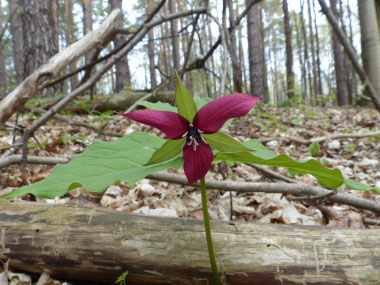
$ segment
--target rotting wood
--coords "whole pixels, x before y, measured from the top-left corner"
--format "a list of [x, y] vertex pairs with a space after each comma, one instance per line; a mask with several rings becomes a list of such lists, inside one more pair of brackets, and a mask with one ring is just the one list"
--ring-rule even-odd
[[[49, 205], [30, 202], [14, 202], [2, 200], [0, 204], [0, 260], [5, 262], [10, 257], [10, 268], [15, 271], [19, 270], [39, 274], [44, 271], [49, 272], [52, 277], [64, 280], [81, 280], [113, 283], [122, 272], [128, 269], [127, 284], [213, 284], [206, 246], [203, 222], [196, 220], [141, 216], [100, 208], [85, 207], [77, 201], [62, 205]], [[377, 284], [380, 279], [380, 242], [380, 230], [370, 229], [356, 229], [266, 224], [211, 222], [215, 252], [219, 268], [228, 284]]]
[[116, 29], [116, 22], [115, 20], [121, 12], [120, 9], [115, 9], [101, 25], [95, 30], [88, 33], [80, 40], [74, 43], [53, 57], [45, 64], [39, 68], [29, 76], [19, 85], [0, 102], [0, 126], [11, 117], [14, 112], [58, 77], [61, 71], [65, 68], [72, 62], [77, 60], [78, 58], [97, 46], [102, 43], [102, 39], [106, 38], [115, 33]]

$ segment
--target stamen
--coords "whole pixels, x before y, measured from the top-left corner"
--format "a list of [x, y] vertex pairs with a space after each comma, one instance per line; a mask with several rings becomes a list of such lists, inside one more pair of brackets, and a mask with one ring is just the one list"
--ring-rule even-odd
[[201, 136], [200, 137], [204, 143], [208, 145], [207, 141]]
[[187, 136], [188, 132], [187, 130], [182, 136], [183, 137]]

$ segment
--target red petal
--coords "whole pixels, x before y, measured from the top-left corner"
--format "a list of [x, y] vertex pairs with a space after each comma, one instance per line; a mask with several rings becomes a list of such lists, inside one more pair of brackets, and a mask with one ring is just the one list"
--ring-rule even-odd
[[200, 130], [206, 133], [214, 133], [218, 131], [228, 119], [242, 116], [246, 115], [255, 104], [262, 99], [249, 94], [239, 93], [241, 94], [234, 94], [221, 97], [210, 102], [203, 106], [197, 113], [192, 123]]
[[181, 138], [184, 133], [188, 130], [189, 126], [189, 122], [185, 118], [178, 114], [174, 112], [167, 111], [149, 110], [141, 110], [124, 114], [120, 114], [123, 116], [141, 123], [151, 126], [160, 130], [171, 139], [176, 139]]
[[212, 151], [211, 147], [200, 140], [198, 141], [199, 145], [196, 147], [196, 151], [194, 151], [193, 145], [188, 146], [188, 145], [185, 146], [183, 151], [184, 165], [184, 170], [189, 184], [192, 184], [206, 175], [211, 166], [214, 157]]

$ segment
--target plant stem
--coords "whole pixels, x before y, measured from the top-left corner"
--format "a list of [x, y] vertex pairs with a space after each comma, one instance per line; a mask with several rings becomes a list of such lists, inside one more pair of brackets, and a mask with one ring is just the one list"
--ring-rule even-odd
[[202, 201], [202, 205], [204, 221], [205, 229], [207, 244], [209, 255], [210, 262], [212, 270], [216, 284], [221, 284], [216, 262], [215, 259], [212, 241], [210, 226], [207, 202], [206, 189], [204, 176], [200, 181], [200, 185]]

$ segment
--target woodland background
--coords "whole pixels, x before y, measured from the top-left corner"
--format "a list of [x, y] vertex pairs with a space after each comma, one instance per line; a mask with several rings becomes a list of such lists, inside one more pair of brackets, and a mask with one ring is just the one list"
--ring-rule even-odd
[[[299, 160], [315, 159], [328, 168], [339, 168], [345, 177], [380, 188], [380, 72], [380, 1], [376, 0], [295, 0], [200, 1], [54, 0], [0, 0], [0, 197], [22, 186], [50, 177], [53, 165], [67, 163], [77, 154], [86, 151], [95, 140], [113, 141], [137, 131], [148, 131], [160, 136], [158, 131], [114, 115], [114, 111], [134, 110], [139, 100], [172, 102], [175, 88], [174, 70], [178, 72], [194, 96], [216, 98], [233, 92], [247, 92], [263, 98], [264, 104], [257, 104], [252, 113], [232, 123], [225, 131], [241, 141], [256, 139], [269, 149]], [[182, 169], [170, 169], [164, 173], [155, 173], [134, 184], [121, 182], [108, 188], [99, 196], [81, 187], [54, 199], [44, 199], [29, 195], [0, 201], [0, 259], [5, 263], [0, 278], [9, 277], [7, 258], [11, 259], [9, 268], [34, 274], [33, 278], [71, 280], [112, 282], [126, 270], [130, 270], [126, 283], [197, 283], [193, 276], [211, 280], [201, 224], [202, 212], [198, 187], [187, 183]], [[293, 173], [285, 168], [221, 162], [212, 166], [207, 176], [211, 220], [215, 220], [212, 226], [217, 254], [222, 252], [226, 281], [270, 283], [286, 280], [327, 284], [332, 280], [343, 283], [378, 284], [379, 253], [380, 195], [374, 191], [353, 191], [345, 185], [333, 190], [320, 187], [313, 176]], [[312, 228], [276, 224], [325, 226]], [[141, 217], [129, 213], [147, 215]]]

